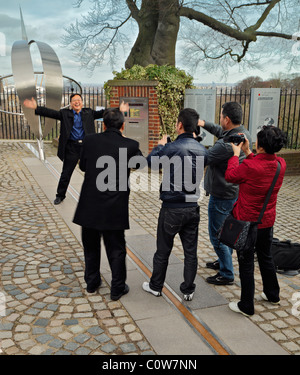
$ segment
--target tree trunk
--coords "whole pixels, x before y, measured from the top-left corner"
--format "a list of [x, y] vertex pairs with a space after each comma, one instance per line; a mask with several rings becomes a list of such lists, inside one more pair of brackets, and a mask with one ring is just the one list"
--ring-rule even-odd
[[180, 21], [179, 12], [179, 0], [143, 0], [141, 10], [135, 15], [133, 15], [137, 22], [139, 27], [139, 33], [136, 41], [125, 64], [125, 68], [129, 68], [136, 64], [143, 66], [151, 64], [163, 65], [167, 64], [175, 66], [175, 54], [176, 44]]

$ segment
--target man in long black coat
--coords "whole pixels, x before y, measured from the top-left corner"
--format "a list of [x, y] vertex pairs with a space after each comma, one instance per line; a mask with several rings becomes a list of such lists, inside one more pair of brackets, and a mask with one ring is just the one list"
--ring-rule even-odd
[[[83, 108], [83, 103], [81, 95], [77, 93], [75, 93], [70, 96], [70, 109], [66, 108], [57, 111], [46, 107], [38, 106], [34, 99], [24, 101], [24, 105], [28, 108], [35, 109], [35, 114], [44, 117], [48, 117], [61, 121], [58, 151], [57, 155], [63, 162], [62, 172], [60, 178], [57, 189], [56, 198], [53, 204], [59, 204], [65, 199], [68, 186], [74, 170], [80, 158], [82, 143], [85, 136], [89, 134], [95, 134], [95, 120], [103, 117], [104, 110], [96, 111], [89, 108]], [[123, 102], [119, 109], [126, 111], [127, 107]]]
[[87, 286], [87, 292], [92, 293], [96, 291], [101, 284], [100, 267], [100, 243], [102, 235], [110, 267], [112, 272], [111, 291], [111, 300], [117, 300], [130, 290], [126, 283], [126, 266], [125, 259], [126, 255], [125, 238], [125, 229], [129, 229], [129, 216], [128, 212], [129, 194], [128, 180], [130, 171], [128, 164], [130, 158], [140, 155], [141, 160], [146, 162], [141, 153], [138, 142], [122, 135], [125, 123], [123, 114], [116, 107], [105, 110], [103, 118], [105, 132], [86, 136], [83, 142], [82, 151], [79, 167], [85, 174], [78, 204], [73, 221], [82, 227], [82, 238], [85, 260], [85, 279]]

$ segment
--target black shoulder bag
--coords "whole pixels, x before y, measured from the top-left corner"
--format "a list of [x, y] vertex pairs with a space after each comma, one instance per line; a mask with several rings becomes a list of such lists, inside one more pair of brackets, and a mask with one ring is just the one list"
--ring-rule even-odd
[[260, 224], [265, 210], [272, 193], [274, 187], [280, 172], [281, 166], [279, 162], [278, 163], [276, 173], [270, 188], [268, 192], [263, 206], [257, 221], [255, 222], [238, 220], [233, 216], [232, 212], [227, 216], [224, 222], [220, 228], [217, 233], [217, 237], [219, 241], [228, 246], [238, 251], [240, 257], [242, 258], [244, 253], [255, 246], [257, 235], [258, 224]]

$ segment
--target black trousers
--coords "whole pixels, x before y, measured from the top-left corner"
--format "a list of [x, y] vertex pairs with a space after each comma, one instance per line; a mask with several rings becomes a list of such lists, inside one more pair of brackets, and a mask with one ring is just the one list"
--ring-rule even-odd
[[263, 290], [269, 301], [276, 302], [280, 301], [279, 294], [280, 288], [278, 282], [271, 252], [271, 248], [273, 236], [273, 227], [268, 228], [258, 229], [257, 241], [254, 249], [246, 254], [242, 260], [238, 255], [240, 279], [241, 283], [241, 299], [238, 303], [239, 308], [244, 312], [251, 315], [254, 315], [254, 295], [255, 291], [254, 270], [254, 252], [256, 251], [259, 266], [263, 284]]
[[160, 211], [157, 230], [157, 249], [154, 255], [153, 262], [153, 272], [150, 281], [150, 288], [156, 291], [161, 291], [165, 280], [168, 264], [168, 260], [172, 250], [175, 235], [179, 234], [182, 244], [184, 252], [184, 268], [183, 277], [184, 281], [180, 284], [180, 289], [182, 293], [187, 294], [193, 293], [195, 289], [194, 281], [197, 273], [197, 251], [198, 229], [200, 218], [199, 207], [171, 208], [166, 208], [162, 207]]
[[74, 170], [80, 158], [82, 144], [75, 141], [75, 142], [69, 140], [66, 145], [62, 171], [58, 185], [57, 192], [56, 196], [63, 199], [65, 198], [69, 183]]
[[103, 235], [104, 243], [109, 264], [112, 272], [111, 291], [111, 295], [118, 295], [124, 291], [126, 278], [126, 256], [125, 235], [124, 230], [98, 231], [98, 230], [82, 227], [82, 241], [84, 250], [85, 266], [85, 271], [84, 278], [87, 285], [87, 290], [89, 291], [95, 289], [101, 285], [100, 267], [101, 247], [101, 239]]

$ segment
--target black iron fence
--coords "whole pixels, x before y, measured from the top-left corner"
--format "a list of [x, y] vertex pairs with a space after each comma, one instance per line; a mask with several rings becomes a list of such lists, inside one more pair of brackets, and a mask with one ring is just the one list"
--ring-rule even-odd
[[[21, 108], [18, 97], [13, 87], [9, 89], [4, 88], [0, 94], [0, 139], [34, 139], [34, 135], [30, 131], [30, 127], [21, 114]], [[278, 124], [279, 128], [287, 132], [288, 136], [288, 141], [287, 148], [292, 149], [300, 149], [300, 95], [298, 90], [292, 90], [286, 89], [281, 91], [280, 99], [279, 120]], [[228, 101], [237, 101], [243, 106], [243, 123], [247, 129], [249, 125], [249, 120], [251, 93], [251, 90], [239, 90], [234, 87], [229, 88], [222, 88], [217, 90], [216, 123], [219, 123], [222, 104]], [[98, 107], [107, 107], [107, 103], [104, 92], [103, 87], [89, 87], [83, 89], [82, 95], [85, 107], [89, 107], [95, 109]], [[46, 139], [50, 140], [58, 136], [59, 132], [59, 124], [58, 122]], [[73, 91], [68, 89], [64, 91], [63, 100], [63, 105], [68, 107], [69, 98]], [[39, 105], [44, 105], [43, 95], [42, 92], [39, 96]]]
[[[300, 149], [300, 95], [299, 90], [282, 89], [280, 95], [278, 127], [287, 133], [288, 137], [288, 140], [286, 148], [291, 149]], [[219, 89], [217, 92], [216, 123], [219, 123], [219, 120], [222, 106], [225, 102], [232, 101], [237, 101], [243, 106], [243, 120], [242, 122], [246, 128], [249, 128], [249, 120], [250, 110], [251, 94], [251, 90], [239, 90], [233, 87], [229, 88]]]
[[[34, 134], [30, 131], [30, 127], [25, 118], [21, 114], [22, 111], [19, 99], [13, 87], [8, 89], [4, 88], [0, 95], [0, 139], [14, 139], [31, 140], [35, 139]], [[104, 91], [102, 87], [89, 87], [87, 88], [83, 88], [82, 93], [83, 102], [85, 107], [88, 107], [96, 110], [99, 107], [107, 107], [107, 103]], [[63, 107], [67, 107], [69, 105], [70, 95], [76, 91], [67, 88], [64, 92], [62, 102]], [[45, 139], [50, 140], [57, 137], [59, 133], [59, 121], [57, 121], [55, 126], [50, 133]], [[37, 93], [38, 101], [38, 105], [45, 106], [44, 93], [39, 91]], [[41, 118], [41, 125], [43, 130], [43, 118]]]

